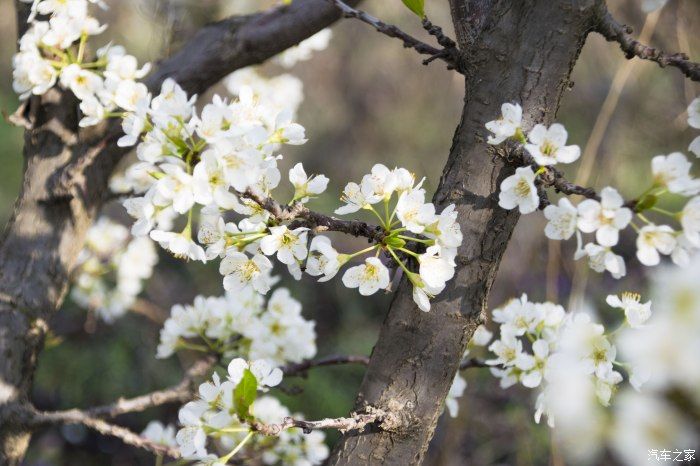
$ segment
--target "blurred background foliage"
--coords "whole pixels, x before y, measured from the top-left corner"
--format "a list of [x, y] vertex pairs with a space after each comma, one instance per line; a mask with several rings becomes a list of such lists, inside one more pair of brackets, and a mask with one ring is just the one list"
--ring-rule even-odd
[[[327, 174], [332, 180], [326, 195], [314, 203], [318, 210], [330, 212], [339, 204], [336, 195], [348, 181], [359, 179], [375, 162], [403, 166], [426, 178], [426, 189], [435, 190], [462, 108], [463, 86], [461, 75], [444, 70], [439, 62], [425, 68], [417, 55], [351, 19], [336, 24], [330, 48], [292, 70], [304, 81], [306, 98], [298, 120], [307, 128], [308, 144], [286, 150], [281, 172], [301, 160], [310, 172]], [[630, 198], [650, 176], [649, 161], [655, 155], [685, 150], [691, 139], [684, 113], [687, 105], [698, 93], [698, 86], [683, 80], [679, 72], [636, 61], [630, 66], [617, 47], [593, 33], [586, 44], [559, 113], [559, 119], [570, 130], [570, 141], [584, 147], [616, 73], [625, 65], [632, 69], [593, 161], [589, 179], [578, 171], [578, 165], [566, 168], [569, 176], [597, 187], [612, 183]], [[49, 409], [86, 407], [161, 388], [177, 382], [193, 354], [165, 360], [154, 360], [159, 328], [142, 315], [130, 314], [109, 326], [67, 301], [52, 323], [52, 336], [40, 360], [34, 395], [38, 407]], [[548, 428], [532, 423], [532, 394], [514, 387], [504, 392], [485, 370], [473, 370], [468, 375], [469, 384], [456, 419], [442, 417], [426, 465], [563, 465], [563, 458], [550, 446]], [[540, 214], [523, 217], [502, 263], [491, 297], [492, 306], [526, 291], [533, 300], [554, 299], [573, 307], [600, 305], [608, 291], [643, 290], [644, 272], [634, 265], [621, 283], [591, 272], [573, 263], [574, 242], [549, 244], [542, 233], [544, 221]], [[110, 27], [106, 35], [143, 60], [155, 61], [173, 50], [198, 26], [233, 13], [248, 12], [267, 7], [270, 2], [233, 0], [111, 0], [110, 10], [101, 14]], [[317, 320], [319, 354], [369, 354], [391, 297], [381, 296], [364, 299], [336, 281], [314, 285], [308, 277], [297, 283], [285, 276], [284, 282], [303, 303], [305, 316]], [[47, 430], [34, 437], [26, 465], [153, 465], [153, 458], [79, 427]], [[336, 367], [312, 371], [307, 379], [289, 379], [284, 384], [298, 395], [281, 395], [285, 403], [310, 418], [345, 415], [351, 407], [364, 371], [356, 367]], [[163, 256], [143, 297], [165, 313], [175, 303], [189, 303], [196, 294], [221, 295], [221, 279], [215, 266], [185, 264]], [[700, 48], [697, 26], [700, 20], [700, 3], [695, 0], [671, 0], [661, 13], [651, 42], [666, 50], [683, 50], [697, 61]], [[22, 162], [22, 130], [0, 122], [0, 222], [6, 223], [21, 184]], [[4, 114], [12, 113], [18, 104], [11, 87], [11, 60], [16, 38], [12, 0], [0, 0], [0, 106]], [[366, 1], [364, 6], [376, 15], [420, 36], [424, 35], [416, 19], [396, 0]], [[617, 17], [640, 31], [646, 19], [637, 0], [609, 0]], [[177, 407], [171, 406], [121, 418], [120, 423], [140, 432], [151, 418], [176, 422]], [[429, 0], [426, 9], [433, 22], [452, 31], [447, 1]], [[633, 237], [623, 238], [626, 259], [634, 256]], [[110, 205], [105, 212], [126, 221], [120, 205]]]

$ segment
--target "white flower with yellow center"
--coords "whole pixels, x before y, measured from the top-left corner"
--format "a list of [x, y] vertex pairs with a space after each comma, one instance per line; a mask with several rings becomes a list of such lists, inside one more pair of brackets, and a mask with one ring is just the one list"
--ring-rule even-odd
[[625, 228], [630, 222], [632, 218], [632, 211], [628, 208], [624, 206], [624, 201], [622, 197], [614, 188], [606, 187], [601, 192], [601, 200], [587, 199], [581, 202], [578, 206], [578, 227], [582, 232], [587, 233], [596, 232], [596, 240], [602, 246], [610, 247], [616, 245], [619, 240], [619, 231]]
[[530, 143], [525, 145], [525, 149], [531, 154], [537, 164], [543, 166], [553, 165], [557, 163], [571, 163], [577, 160], [580, 156], [581, 152], [579, 146], [575, 145], [565, 146], [568, 134], [563, 125], [556, 123], [547, 128], [543, 125], [539, 124], [532, 129], [528, 135]]
[[219, 271], [224, 277], [223, 281], [224, 289], [228, 291], [239, 291], [251, 285], [258, 292], [265, 295], [269, 290], [271, 286], [271, 281], [270, 272], [272, 269], [272, 264], [268, 258], [261, 254], [257, 254], [250, 259], [246, 254], [236, 251], [229, 251], [220, 264]]
[[380, 289], [388, 288], [390, 281], [389, 271], [377, 257], [371, 257], [366, 259], [364, 264], [352, 267], [347, 270], [343, 276], [342, 280], [345, 286], [349, 288], [359, 288], [360, 295], [367, 296], [372, 295]]
[[649, 266], [653, 266], [659, 264], [660, 260], [660, 254], [669, 255], [672, 253], [677, 243], [674, 230], [670, 226], [649, 224], [643, 227], [639, 232], [636, 243], [637, 249], [637, 257], [642, 264]]
[[536, 176], [531, 167], [518, 167], [515, 174], [507, 178], [501, 183], [499, 197], [499, 206], [505, 209], [510, 210], [518, 207], [521, 214], [533, 213], [539, 207], [539, 198], [535, 184], [535, 180]]
[[279, 261], [285, 264], [290, 265], [295, 264], [297, 260], [304, 260], [307, 256], [308, 252], [307, 247], [307, 234], [308, 228], [301, 227], [294, 230], [290, 230], [285, 226], [270, 227], [270, 234], [262, 239], [260, 244], [260, 248], [264, 254], [269, 256], [276, 254]]

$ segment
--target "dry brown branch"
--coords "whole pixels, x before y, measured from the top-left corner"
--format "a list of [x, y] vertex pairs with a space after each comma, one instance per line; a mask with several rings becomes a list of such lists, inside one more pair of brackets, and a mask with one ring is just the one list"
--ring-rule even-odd
[[662, 68], [669, 66], [679, 69], [685, 76], [694, 81], [700, 81], [700, 64], [690, 60], [687, 54], [683, 53], [667, 53], [657, 48], [646, 45], [636, 39], [631, 35], [633, 31], [631, 27], [619, 23], [609, 12], [603, 3], [599, 16], [599, 20], [596, 30], [598, 32], [609, 41], [618, 43], [628, 59], [635, 57], [655, 62]]

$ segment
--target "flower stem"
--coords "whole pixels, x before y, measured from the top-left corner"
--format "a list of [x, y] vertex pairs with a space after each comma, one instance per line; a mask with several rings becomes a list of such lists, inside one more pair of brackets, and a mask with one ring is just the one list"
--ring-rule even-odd
[[399, 250], [414, 257], [414, 258], [419, 259], [420, 257], [418, 254], [410, 250], [403, 248], [398, 248], [398, 250]]
[[380, 246], [378, 245], [374, 245], [362, 250], [361, 250], [349, 255], [347, 259], [348, 261], [360, 255], [371, 251]]
[[254, 434], [254, 431], [250, 431], [244, 439], [228, 454], [220, 459], [220, 463], [221, 461], [225, 465], [235, 454], [239, 452], [248, 441]]
[[657, 207], [652, 207], [651, 210], [673, 218], [677, 218], [677, 214], [661, 208]]
[[394, 251], [392, 247], [387, 247], [388, 250], [395, 260], [399, 265], [407, 274], [409, 277], [411, 273], [405, 265], [398, 257]]
[[413, 237], [402, 235], [397, 235], [397, 237], [408, 241], [418, 242], [427, 244], [432, 245], [434, 244], [434, 240], [430, 239], [421, 239]]
[[84, 57], [87, 39], [87, 34], [83, 33], [82, 32], [80, 39], [80, 40], [77, 57], [77, 64], [81, 64]]
[[381, 226], [385, 228], [386, 230], [387, 226], [384, 220], [378, 212], [369, 204], [368, 203], [366, 208], [365, 206], [366, 209], [371, 211], [379, 220], [381, 222]]

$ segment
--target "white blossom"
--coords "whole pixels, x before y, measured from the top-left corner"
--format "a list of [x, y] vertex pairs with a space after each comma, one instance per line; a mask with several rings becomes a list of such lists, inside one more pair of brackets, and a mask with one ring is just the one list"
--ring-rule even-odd
[[170, 252], [177, 257], [204, 262], [206, 262], [206, 256], [203, 248], [194, 242], [189, 235], [159, 230], [152, 230], [150, 234], [151, 239], [158, 242], [162, 247]]
[[243, 377], [245, 369], [249, 370], [255, 376], [258, 383], [258, 387], [273, 387], [282, 382], [283, 374], [281, 370], [265, 360], [257, 360], [250, 363], [241, 358], [236, 358], [231, 361], [228, 366], [228, 379], [237, 386]]
[[673, 251], [676, 245], [675, 231], [669, 226], [649, 224], [643, 227], [639, 231], [636, 243], [637, 249], [637, 257], [642, 264], [649, 266], [657, 265], [660, 261], [660, 254], [670, 255]]
[[364, 264], [352, 267], [347, 270], [342, 278], [343, 284], [349, 288], [359, 288], [360, 295], [367, 296], [372, 295], [380, 289], [388, 288], [390, 281], [389, 271], [377, 257], [371, 257], [366, 259]]
[[620, 296], [612, 295], [607, 296], [606, 301], [611, 307], [619, 308], [623, 309], [628, 323], [633, 328], [639, 328], [651, 317], [651, 302], [641, 303], [641, 297], [639, 294], [631, 293], [624, 293]]
[[420, 278], [429, 288], [444, 288], [446, 282], [451, 279], [454, 275], [456, 265], [454, 260], [457, 251], [443, 248], [437, 245], [427, 247], [427, 251], [418, 257]]
[[690, 172], [692, 165], [681, 152], [676, 152], [667, 156], [659, 155], [652, 159], [652, 171], [654, 178], [654, 183], [659, 186], [667, 188], [670, 192], [685, 195], [693, 195], [700, 192], [700, 180], [691, 178]]
[[433, 223], [435, 219], [435, 206], [431, 203], [425, 203], [425, 192], [422, 188], [409, 191], [404, 191], [399, 197], [396, 207], [396, 215], [407, 230], [417, 234], [423, 233], [427, 225]]
[[290, 230], [285, 226], [270, 227], [270, 234], [262, 239], [260, 243], [260, 247], [263, 253], [268, 256], [276, 254], [279, 261], [285, 264], [289, 265], [294, 263], [298, 260], [304, 260], [307, 256], [308, 252], [307, 247], [307, 235], [308, 229], [302, 227]]
[[505, 209], [510, 210], [518, 207], [521, 214], [533, 213], [539, 207], [539, 198], [535, 183], [536, 176], [530, 166], [517, 168], [515, 174], [505, 179], [500, 185], [499, 202], [499, 206]]
[[486, 122], [486, 129], [493, 133], [493, 137], [490, 134], [487, 140], [488, 144], [496, 145], [501, 143], [507, 139], [515, 136], [520, 129], [522, 122], [522, 109], [519, 104], [503, 103], [501, 109], [501, 117], [497, 120]]
[[301, 163], [297, 163], [289, 172], [289, 179], [295, 188], [294, 199], [303, 203], [307, 202], [309, 198], [320, 194], [326, 190], [329, 180], [325, 175], [318, 175], [309, 177], [306, 173]]
[[588, 257], [588, 263], [591, 268], [597, 272], [601, 273], [607, 270], [614, 278], [618, 279], [626, 275], [626, 266], [623, 258], [612, 251], [609, 247], [605, 247], [594, 243], [588, 243], [584, 247], [577, 250], [575, 258], [577, 260], [583, 257]]
[[578, 206], [578, 228], [583, 232], [587, 233], [596, 232], [596, 240], [602, 246], [610, 247], [616, 245], [619, 240], [619, 231], [627, 227], [632, 218], [632, 211], [628, 208], [624, 206], [624, 200], [614, 188], [606, 187], [601, 192], [601, 202], [593, 199], [587, 199], [581, 202]]
[[537, 164], [542, 166], [553, 165], [557, 163], [571, 163], [577, 160], [580, 156], [580, 148], [575, 145], [565, 146], [568, 134], [565, 128], [560, 124], [555, 123], [548, 128], [538, 123], [528, 134], [529, 144], [525, 144], [525, 148], [534, 159]]
[[171, 425], [164, 426], [161, 422], [153, 420], [149, 422], [149, 423], [141, 434], [141, 436], [157, 444], [165, 446], [172, 447], [177, 445], [175, 438], [175, 427]]
[[458, 398], [462, 397], [467, 386], [467, 383], [465, 379], [461, 377], [459, 373], [457, 373], [454, 379], [447, 396], [445, 400], [445, 405], [450, 416], [453, 418], [457, 417], [459, 410]]
[[545, 217], [549, 220], [545, 228], [545, 235], [549, 238], [555, 240], [565, 240], [571, 238], [576, 231], [578, 220], [578, 209], [566, 198], [564, 197], [559, 199], [558, 205], [548, 205], [544, 210]]
[[341, 265], [338, 252], [332, 246], [329, 237], [319, 235], [314, 237], [310, 243], [309, 254], [306, 264], [306, 272], [310, 275], [315, 277], [320, 275], [319, 282], [326, 282], [333, 278], [337, 273]]
[[224, 277], [223, 284], [226, 291], [239, 291], [247, 286], [251, 286], [258, 292], [265, 295], [271, 287], [271, 280], [270, 273], [272, 269], [272, 264], [266, 256], [257, 254], [250, 258], [245, 254], [237, 251], [229, 251], [220, 263], [219, 271]]

